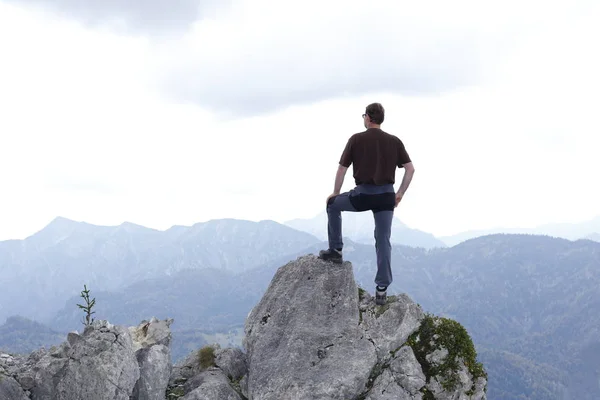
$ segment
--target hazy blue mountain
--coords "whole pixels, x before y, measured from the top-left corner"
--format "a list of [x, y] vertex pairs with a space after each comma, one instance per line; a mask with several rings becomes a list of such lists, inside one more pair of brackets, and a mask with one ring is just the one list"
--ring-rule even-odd
[[493, 235], [470, 240], [454, 247], [449, 251], [440, 251], [427, 257], [428, 268], [437, 281], [432, 290], [435, 294], [421, 303], [439, 313], [457, 319], [469, 330], [477, 344], [487, 348], [513, 353], [537, 363], [554, 366], [568, 376], [567, 385], [570, 398], [585, 399], [600, 399], [600, 317], [600, 243], [585, 240], [571, 241], [564, 239], [530, 235]]
[[29, 353], [43, 347], [47, 348], [53, 345], [57, 345], [65, 340], [65, 336], [62, 332], [57, 332], [40, 323], [32, 321], [26, 318], [18, 316], [10, 316], [3, 325], [0, 325], [0, 349], [11, 352], [24, 354]]
[[[343, 235], [358, 243], [367, 244], [374, 244], [374, 221], [372, 212], [343, 212], [342, 217]], [[392, 243], [415, 247], [429, 248], [442, 247], [446, 247], [445, 243], [438, 239], [434, 235], [419, 230], [410, 228], [395, 216], [392, 227], [391, 239]], [[312, 218], [306, 219], [295, 219], [285, 222], [285, 224], [298, 230], [306, 232], [322, 240], [327, 240], [327, 215], [324, 211]]]
[[499, 227], [499, 228], [476, 230], [471, 230], [448, 236], [442, 236], [438, 238], [440, 240], [450, 247], [454, 246], [465, 241], [479, 237], [497, 234], [526, 234], [530, 233], [530, 229], [524, 228], [503, 228]]
[[600, 233], [597, 233], [595, 232], [585, 237], [586, 239], [591, 240], [598, 242], [600, 242]]
[[598, 240], [592, 237], [598, 238], [598, 232], [600, 232], [600, 216], [590, 220], [578, 223], [559, 223], [545, 224], [532, 228], [506, 228], [500, 227], [492, 229], [482, 230], [474, 230], [458, 233], [460, 234], [439, 237], [439, 239], [449, 246], [453, 246], [463, 241], [482, 236], [501, 233], [520, 234], [526, 234], [543, 235], [572, 240], [576, 240], [592, 236], [591, 240]]
[[504, 351], [496, 351], [478, 346], [478, 358], [485, 366], [489, 376], [493, 376], [492, 381], [488, 382], [488, 400], [526, 400], [530, 399], [541, 400], [565, 400], [570, 397], [567, 388], [568, 374], [551, 365], [537, 363], [518, 355]]
[[[212, 331], [219, 331], [229, 328], [231, 320], [238, 321], [245, 318], [244, 310], [247, 305], [224, 290], [231, 286], [235, 276], [230, 272], [211, 268], [196, 270], [192, 269], [182, 270], [168, 276], [143, 280], [116, 291], [99, 291], [91, 289], [92, 296], [96, 298], [95, 319], [108, 319], [115, 324], [128, 324], [155, 316], [160, 319], [174, 318], [172, 330], [201, 328]], [[75, 296], [70, 298], [52, 321], [50, 328], [61, 330], [72, 330], [81, 327], [82, 312], [75, 304], [83, 302], [80, 297]]]
[[262, 265], [285, 254], [293, 252], [318, 242], [318, 238], [272, 221], [255, 222], [231, 219], [215, 220], [186, 227], [177, 226], [165, 231], [150, 229], [129, 223], [113, 227], [99, 226], [58, 218], [39, 232], [25, 239], [0, 242], [0, 274], [3, 280], [3, 289], [0, 293], [0, 320], [10, 315], [21, 315], [46, 323], [70, 296], [78, 296], [84, 284], [101, 291], [115, 291], [140, 280], [169, 276], [182, 270], [210, 268], [233, 272], [245, 271]]
[[541, 225], [535, 230], [542, 234], [576, 240], [587, 236], [595, 232], [600, 232], [600, 216], [599, 216], [587, 221], [576, 223], [554, 223]]
[[[148, 320], [153, 316], [159, 319], [174, 318], [171, 328], [173, 332], [172, 356], [175, 360], [186, 356], [191, 350], [199, 348], [210, 341], [215, 341], [217, 336], [226, 335], [241, 328], [249, 309], [254, 304], [248, 304], [238, 296], [232, 295], [230, 289], [233, 281], [237, 279], [232, 272], [213, 268], [180, 270], [171, 275], [139, 281], [120, 290], [112, 292], [91, 290], [91, 296], [96, 299], [95, 319], [106, 319], [115, 324], [135, 325], [144, 319]], [[84, 300], [80, 297], [75, 296], [67, 300], [65, 305], [52, 320], [50, 326], [54, 329], [64, 331], [79, 330], [83, 329], [82, 320], [84, 314], [76, 305]], [[224, 344], [232, 341], [224, 340]]]

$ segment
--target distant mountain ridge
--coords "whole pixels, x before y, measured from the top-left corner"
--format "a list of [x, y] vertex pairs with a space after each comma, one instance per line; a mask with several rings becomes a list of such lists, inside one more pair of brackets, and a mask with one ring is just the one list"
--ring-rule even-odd
[[574, 223], [552, 223], [540, 225], [534, 228], [498, 228], [479, 230], [472, 230], [463, 232], [453, 235], [438, 237], [448, 246], [453, 246], [461, 242], [478, 237], [487, 235], [503, 233], [514, 234], [523, 234], [544, 235], [571, 240], [576, 240], [586, 238], [591, 240], [600, 241], [600, 216], [586, 221]]
[[586, 239], [591, 240], [598, 242], [600, 242], [600, 233], [596, 233], [596, 232], [591, 234], [587, 236], [586, 235]]
[[255, 222], [231, 219], [214, 220], [185, 227], [174, 227], [163, 232], [128, 223], [117, 226], [99, 226], [58, 217], [36, 234], [25, 239], [0, 242], [0, 273], [3, 279], [3, 289], [0, 293], [0, 320], [14, 314], [23, 315], [46, 323], [69, 297], [79, 295], [84, 283], [99, 290], [115, 291], [140, 280], [172, 275], [183, 269], [197, 269], [214, 268], [232, 272], [242, 272], [262, 265], [287, 253], [292, 253], [319, 242], [317, 238], [273, 221]]
[[51, 329], [44, 325], [20, 316], [10, 316], [4, 324], [0, 325], [0, 350], [10, 348], [12, 352], [24, 354], [39, 348], [58, 344], [64, 340], [64, 335]]
[[[533, 228], [504, 227], [476, 230], [469, 230], [452, 235], [436, 236], [430, 233], [408, 227], [399, 218], [395, 217], [392, 226], [391, 242], [397, 244], [428, 249], [454, 246], [469, 239], [495, 234], [522, 234], [543, 235], [571, 240], [585, 239], [600, 241], [600, 215], [587, 221], [571, 223], [553, 223], [543, 224]], [[357, 243], [374, 244], [374, 220], [371, 212], [342, 212], [343, 236], [348, 238]], [[300, 218], [284, 221], [284, 224], [301, 231], [306, 232], [322, 240], [327, 240], [327, 215], [324, 211], [311, 218]]]

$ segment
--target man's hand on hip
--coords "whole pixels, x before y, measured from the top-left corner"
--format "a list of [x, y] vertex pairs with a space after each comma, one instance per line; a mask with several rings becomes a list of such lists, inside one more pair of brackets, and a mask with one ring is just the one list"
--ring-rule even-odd
[[395, 208], [397, 207], [401, 200], [403, 196], [403, 194], [399, 192], [397, 194], [396, 192], [395, 203]]

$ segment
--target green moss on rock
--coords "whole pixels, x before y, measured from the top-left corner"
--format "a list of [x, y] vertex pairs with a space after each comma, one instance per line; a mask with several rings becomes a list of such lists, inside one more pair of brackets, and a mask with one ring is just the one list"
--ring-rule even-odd
[[206, 369], [212, 366], [215, 366], [215, 351], [214, 347], [210, 346], [203, 346], [198, 352], [198, 360], [201, 368]]
[[[412, 348], [417, 359], [421, 365], [428, 383], [431, 377], [437, 376], [445, 390], [450, 391], [455, 390], [459, 381], [458, 372], [460, 368], [459, 362], [463, 362], [472, 376], [474, 382], [480, 377], [487, 378], [487, 374], [482, 364], [477, 361], [477, 354], [473, 343], [466, 329], [459, 322], [446, 318], [438, 317], [426, 314], [419, 329], [409, 337], [407, 342]], [[436, 350], [447, 349], [448, 355], [442, 360], [440, 365], [432, 365], [427, 361], [426, 356], [431, 354]]]
[[364, 299], [366, 292], [363, 288], [359, 287], [358, 286], [358, 291], [359, 301], [362, 301]]
[[167, 389], [166, 395], [166, 399], [169, 400], [178, 399], [184, 396], [184, 390], [182, 386], [174, 386], [176, 387], [171, 387]]
[[422, 399], [423, 400], [435, 400], [435, 398], [434, 394], [425, 387], [421, 387], [420, 392], [423, 394]]

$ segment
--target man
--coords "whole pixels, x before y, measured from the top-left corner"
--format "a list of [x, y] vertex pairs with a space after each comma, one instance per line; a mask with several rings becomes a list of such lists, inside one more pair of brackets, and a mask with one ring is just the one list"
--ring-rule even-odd
[[[383, 131], [380, 127], [384, 120], [385, 111], [381, 103], [373, 103], [367, 106], [363, 119], [366, 130], [352, 135], [347, 142], [340, 159], [335, 181], [333, 193], [327, 197], [328, 231], [329, 249], [320, 251], [319, 259], [342, 263], [342, 224], [341, 211], [361, 212], [369, 210], [373, 212], [375, 225], [374, 235], [377, 260], [377, 273], [375, 278], [376, 290], [376, 304], [381, 305], [385, 304], [387, 287], [392, 283], [390, 235], [394, 211], [406, 192], [412, 179], [415, 169], [402, 141], [397, 137]], [[352, 163], [356, 187], [348, 192], [340, 193], [346, 172]], [[394, 191], [396, 167], [405, 169], [403, 180], [397, 191]]]

